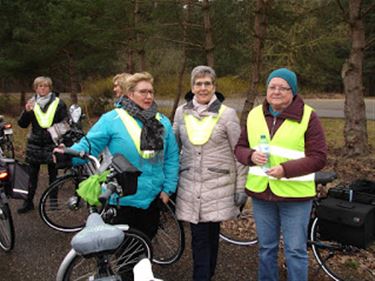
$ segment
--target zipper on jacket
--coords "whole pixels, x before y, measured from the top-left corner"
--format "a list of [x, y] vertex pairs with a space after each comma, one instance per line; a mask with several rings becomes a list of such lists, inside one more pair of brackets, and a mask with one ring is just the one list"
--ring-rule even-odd
[[271, 129], [271, 133], [270, 138], [272, 139], [275, 132], [274, 133], [275, 128], [276, 120], [277, 122], [277, 117], [275, 116], [274, 115]]

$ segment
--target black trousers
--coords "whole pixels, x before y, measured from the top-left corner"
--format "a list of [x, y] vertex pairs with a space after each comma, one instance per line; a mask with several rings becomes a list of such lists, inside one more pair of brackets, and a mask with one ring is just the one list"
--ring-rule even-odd
[[202, 223], [194, 224], [192, 222], [190, 225], [192, 238], [193, 268], [193, 281], [210, 281], [213, 276], [214, 275], [217, 261], [219, 242], [220, 222], [206, 222]]
[[[30, 177], [29, 182], [29, 187], [28, 202], [32, 202], [35, 195], [38, 183], [38, 178], [40, 170], [40, 165], [42, 164], [36, 163], [31, 163], [29, 166], [29, 173]], [[50, 184], [56, 180], [57, 175], [58, 171], [54, 163], [50, 163], [49, 165], [48, 163], [48, 168], [49, 184]]]
[[143, 209], [129, 206], [121, 206], [118, 208], [116, 217], [113, 218], [111, 222], [113, 224], [127, 224], [132, 227], [142, 232], [147, 235], [150, 240], [155, 236], [158, 228], [160, 217], [160, 211], [159, 204], [163, 204], [162, 203], [158, 196], [150, 205], [147, 209]]

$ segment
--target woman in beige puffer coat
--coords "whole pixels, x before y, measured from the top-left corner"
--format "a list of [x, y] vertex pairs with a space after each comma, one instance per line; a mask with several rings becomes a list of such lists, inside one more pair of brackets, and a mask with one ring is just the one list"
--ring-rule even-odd
[[211, 280], [214, 274], [217, 258], [220, 222], [234, 217], [238, 212], [238, 206], [247, 199], [244, 190], [247, 168], [235, 160], [234, 149], [240, 135], [240, 125], [235, 110], [222, 104], [224, 99], [223, 95], [215, 91], [216, 74], [212, 68], [205, 66], [199, 66], [193, 69], [191, 77], [192, 91], [186, 95], [187, 103], [177, 109], [173, 125], [176, 136], [181, 148], [180, 165], [180, 174], [176, 205], [176, 214], [179, 220], [190, 222], [192, 237], [192, 245], [194, 265], [193, 281]]

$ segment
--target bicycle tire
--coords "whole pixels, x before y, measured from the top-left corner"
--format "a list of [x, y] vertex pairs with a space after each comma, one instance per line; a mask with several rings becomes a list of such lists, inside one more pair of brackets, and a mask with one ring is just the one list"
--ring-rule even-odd
[[58, 178], [44, 192], [41, 197], [39, 204], [39, 212], [43, 222], [53, 229], [62, 232], [70, 233], [71, 232], [76, 232], [80, 230], [84, 227], [89, 211], [89, 205], [77, 195], [76, 191], [80, 182], [86, 178], [73, 174], [68, 174]]
[[361, 249], [351, 245], [346, 245], [337, 241], [331, 240], [331, 238], [322, 237], [319, 232], [319, 218], [315, 218], [311, 226], [310, 233], [310, 241], [312, 250], [314, 257], [321, 269], [332, 279], [336, 281], [349, 281], [360, 280], [367, 281], [374, 280], [375, 272], [375, 266], [374, 262], [375, 256], [375, 240], [365, 249]]
[[[152, 259], [152, 248], [151, 243], [147, 237], [142, 232], [124, 225], [116, 225], [125, 232], [124, 240], [119, 248], [110, 254], [105, 254], [105, 258], [107, 258], [110, 264], [110, 273], [106, 276], [102, 276], [100, 277], [119, 276], [129, 273], [133, 268], [142, 258]], [[60, 281], [91, 280], [89, 276], [97, 277], [98, 272], [97, 264], [97, 260], [100, 254], [92, 254], [85, 257], [80, 256], [72, 249], [64, 259], [59, 269], [56, 280]]]
[[175, 207], [174, 203], [171, 199], [168, 204], [161, 203], [160, 210], [160, 220], [158, 228], [156, 235], [152, 240], [153, 254], [153, 262], [160, 265], [169, 265], [174, 263], [178, 261], [182, 255], [185, 247], [185, 235], [182, 223], [178, 221], [175, 212]]
[[[13, 221], [9, 205], [8, 203], [3, 201], [3, 198], [0, 198], [1, 202], [0, 203], [0, 247], [3, 251], [7, 252], [11, 251], [14, 247], [15, 241], [15, 234]], [[0, 194], [0, 196], [5, 196], [4, 194]]]
[[227, 242], [235, 245], [244, 246], [250, 246], [254, 245], [258, 242], [256, 232], [255, 221], [253, 215], [252, 204], [251, 200], [247, 200], [245, 204], [240, 209], [240, 213], [236, 218], [229, 220], [221, 222], [220, 229], [220, 238]]

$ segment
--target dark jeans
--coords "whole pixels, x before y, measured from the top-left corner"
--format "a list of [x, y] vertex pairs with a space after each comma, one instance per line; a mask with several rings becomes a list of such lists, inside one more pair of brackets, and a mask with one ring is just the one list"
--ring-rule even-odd
[[[37, 164], [33, 163], [29, 165], [29, 173], [30, 177], [29, 182], [29, 189], [28, 202], [32, 202], [35, 195], [38, 183], [38, 178], [41, 164]], [[57, 175], [58, 171], [54, 163], [50, 163], [52, 164], [48, 164], [48, 168], [49, 184], [50, 184], [56, 180]]]
[[144, 209], [128, 206], [121, 206], [117, 211], [117, 215], [112, 219], [111, 224], [127, 224], [132, 227], [142, 232], [147, 235], [150, 240], [155, 236], [158, 228], [160, 217], [160, 211], [159, 204], [162, 204], [158, 196], [150, 205], [148, 209]]
[[219, 244], [219, 240], [220, 222], [204, 222], [206, 223], [190, 224], [192, 237], [192, 247], [194, 267], [193, 272], [193, 281], [210, 281], [214, 274], [216, 266], [218, 253]]

